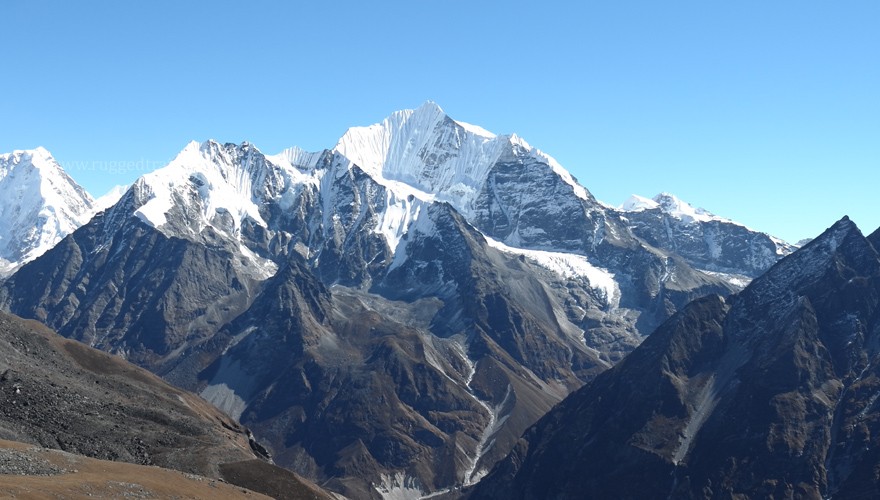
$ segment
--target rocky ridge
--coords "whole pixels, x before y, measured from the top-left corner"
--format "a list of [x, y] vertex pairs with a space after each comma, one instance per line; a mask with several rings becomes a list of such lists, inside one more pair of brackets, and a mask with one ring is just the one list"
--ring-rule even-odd
[[866, 498], [878, 495], [876, 472], [880, 459], [876, 452], [880, 409], [876, 404], [880, 377], [876, 337], [880, 331], [880, 259], [876, 247], [878, 231], [866, 239], [846, 217], [803, 248], [780, 261], [741, 292], [726, 299], [715, 295], [697, 300], [669, 319], [626, 359], [565, 400], [524, 434], [513, 450], [473, 491], [470, 498], [581, 498], [585, 493], [601, 497], [635, 498], [640, 497], [699, 498], [728, 497]]
[[679, 255], [695, 268], [722, 276], [741, 287], [764, 272], [778, 260], [794, 251], [797, 247], [764, 233], [756, 231], [736, 222], [715, 215], [701, 208], [696, 208], [669, 193], [661, 193], [650, 199], [634, 195], [620, 207], [621, 214], [634, 234], [650, 244]]

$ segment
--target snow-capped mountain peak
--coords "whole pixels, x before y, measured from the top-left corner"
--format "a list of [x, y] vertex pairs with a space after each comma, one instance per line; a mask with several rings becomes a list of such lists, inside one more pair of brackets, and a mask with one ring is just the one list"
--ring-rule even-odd
[[656, 202], [663, 211], [676, 218], [686, 222], [693, 221], [707, 222], [713, 220], [727, 220], [713, 214], [702, 208], [695, 207], [670, 193], [664, 192], [655, 196], [652, 201]]
[[386, 180], [403, 182], [426, 193], [458, 193], [460, 198], [471, 196], [481, 183], [487, 171], [503, 153], [503, 141], [498, 141], [495, 136], [474, 127], [465, 127], [448, 117], [439, 106], [431, 101], [414, 110], [397, 111], [380, 123], [364, 127], [353, 127], [346, 132], [334, 149], [345, 156], [378, 181]]
[[31, 166], [39, 169], [41, 168], [52, 167], [51, 163], [55, 161], [50, 152], [42, 146], [39, 146], [30, 150], [15, 150], [11, 153], [1, 155], [6, 159], [19, 159], [19, 163], [22, 160], [30, 162]]
[[672, 194], [663, 192], [650, 199], [633, 194], [619, 208], [625, 217], [631, 230], [638, 236], [655, 246], [673, 251], [682, 256], [699, 269], [728, 276], [730, 282], [736, 285], [747, 282], [748, 278], [760, 275], [781, 257], [790, 254], [796, 248], [770, 235], [750, 229], [742, 224], [713, 214], [702, 208], [697, 208]]
[[266, 225], [261, 216], [257, 204], [268, 170], [265, 159], [256, 148], [246, 142], [238, 146], [230, 144], [223, 145], [213, 140], [200, 143], [192, 140], [167, 166], [139, 178], [134, 187], [142, 202], [134, 214], [152, 227], [160, 229], [168, 222], [167, 213], [177, 204], [196, 205], [200, 216], [198, 230], [207, 225], [216, 225], [218, 218], [233, 224], [232, 232], [237, 233], [244, 219], [249, 218], [261, 225]]
[[32, 150], [18, 150], [5, 154], [0, 154], [0, 275], [8, 274], [19, 266], [41, 255], [68, 234], [87, 222], [93, 214], [93, 199], [85, 190], [74, 182], [45, 148], [39, 147]]
[[634, 212], [658, 208], [659, 204], [652, 199], [633, 194], [619, 207], [620, 210], [628, 212]]
[[682, 200], [673, 194], [665, 192], [662, 192], [651, 199], [633, 194], [620, 206], [620, 210], [627, 212], [638, 212], [646, 210], [660, 209], [663, 212], [685, 223], [696, 222], [721, 221], [730, 222], [729, 220], [715, 215], [702, 208], [698, 208]]
[[417, 109], [397, 111], [381, 122], [374, 125], [350, 128], [341, 138], [334, 149], [360, 167], [378, 182], [391, 188], [407, 186], [417, 198], [449, 202], [462, 213], [471, 214], [473, 203], [485, 185], [490, 170], [502, 159], [515, 156], [530, 157], [548, 165], [583, 199], [589, 199], [589, 195], [560, 164], [548, 155], [534, 148], [516, 135], [497, 135], [478, 126], [452, 119], [435, 103], [428, 101]]

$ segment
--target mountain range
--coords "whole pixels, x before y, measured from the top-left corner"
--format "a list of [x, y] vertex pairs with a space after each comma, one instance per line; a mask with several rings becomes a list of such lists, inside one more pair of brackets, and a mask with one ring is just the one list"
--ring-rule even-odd
[[[726, 298], [796, 249], [782, 241], [694, 208], [669, 195], [632, 201], [617, 209], [600, 202], [551, 157], [514, 135], [495, 135], [477, 126], [455, 121], [430, 101], [418, 109], [396, 112], [379, 124], [349, 129], [332, 149], [311, 153], [294, 148], [268, 156], [251, 144], [189, 143], [170, 164], [137, 180], [113, 205], [96, 212], [92, 198], [70, 181], [74, 193], [55, 198], [29, 196], [38, 212], [78, 213], [80, 218], [54, 233], [55, 242], [6, 254], [14, 273], [0, 284], [0, 306], [16, 314], [38, 320], [68, 337], [127, 359], [181, 387], [196, 392], [249, 429], [277, 463], [313, 479], [330, 489], [356, 498], [414, 496], [472, 485], [521, 443], [520, 436], [560, 401], [616, 364], [686, 304], [707, 294]], [[6, 154], [7, 171], [48, 172], [43, 176], [69, 180], [45, 151]], [[23, 228], [33, 219], [11, 219]]]

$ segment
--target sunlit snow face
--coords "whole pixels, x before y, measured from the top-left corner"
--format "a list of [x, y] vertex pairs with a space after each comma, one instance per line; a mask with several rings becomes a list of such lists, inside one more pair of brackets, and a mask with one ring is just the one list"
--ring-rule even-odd
[[30, 261], [43, 254], [63, 238], [87, 222], [95, 213], [93, 199], [65, 173], [49, 152], [42, 148], [23, 150], [0, 155], [0, 236], [0, 257], [5, 263], [0, 270], [0, 274], [6, 274], [20, 265]]
[[539, 161], [547, 164], [569, 184], [580, 198], [587, 199], [586, 191], [552, 158], [533, 148], [516, 135], [498, 136], [477, 126], [452, 120], [435, 104], [430, 102], [415, 110], [408, 110], [395, 113], [381, 123], [369, 126], [350, 128], [340, 140], [335, 149], [363, 169], [380, 183], [397, 182], [407, 186], [411, 193], [422, 199], [434, 199], [452, 204], [460, 212], [470, 214], [473, 201], [482, 189], [490, 170], [503, 155], [519, 150]]

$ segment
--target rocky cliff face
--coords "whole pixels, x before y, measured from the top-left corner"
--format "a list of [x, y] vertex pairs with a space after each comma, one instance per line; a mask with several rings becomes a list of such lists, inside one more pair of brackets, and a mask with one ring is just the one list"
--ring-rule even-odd
[[816, 239], [774, 266], [740, 293], [727, 299], [712, 295], [694, 302], [668, 320], [626, 359], [565, 400], [527, 432], [510, 453], [476, 488], [471, 498], [581, 498], [585, 495], [627, 498], [666, 496], [673, 498], [712, 498], [722, 496], [823, 498], [832, 497], [856, 498], [878, 496], [876, 472], [880, 459], [874, 451], [880, 412], [875, 403], [880, 377], [876, 337], [880, 331], [877, 312], [880, 307], [880, 258], [873, 243], [877, 236], [865, 238], [846, 217]]
[[664, 249], [682, 257], [694, 268], [722, 275], [737, 286], [741, 286], [764, 272], [781, 258], [793, 252], [797, 248], [765, 233], [750, 229], [738, 223], [712, 214], [702, 209], [696, 208], [668, 193], [662, 193], [649, 200], [635, 195], [625, 202], [620, 213], [633, 233], [655, 247]]

